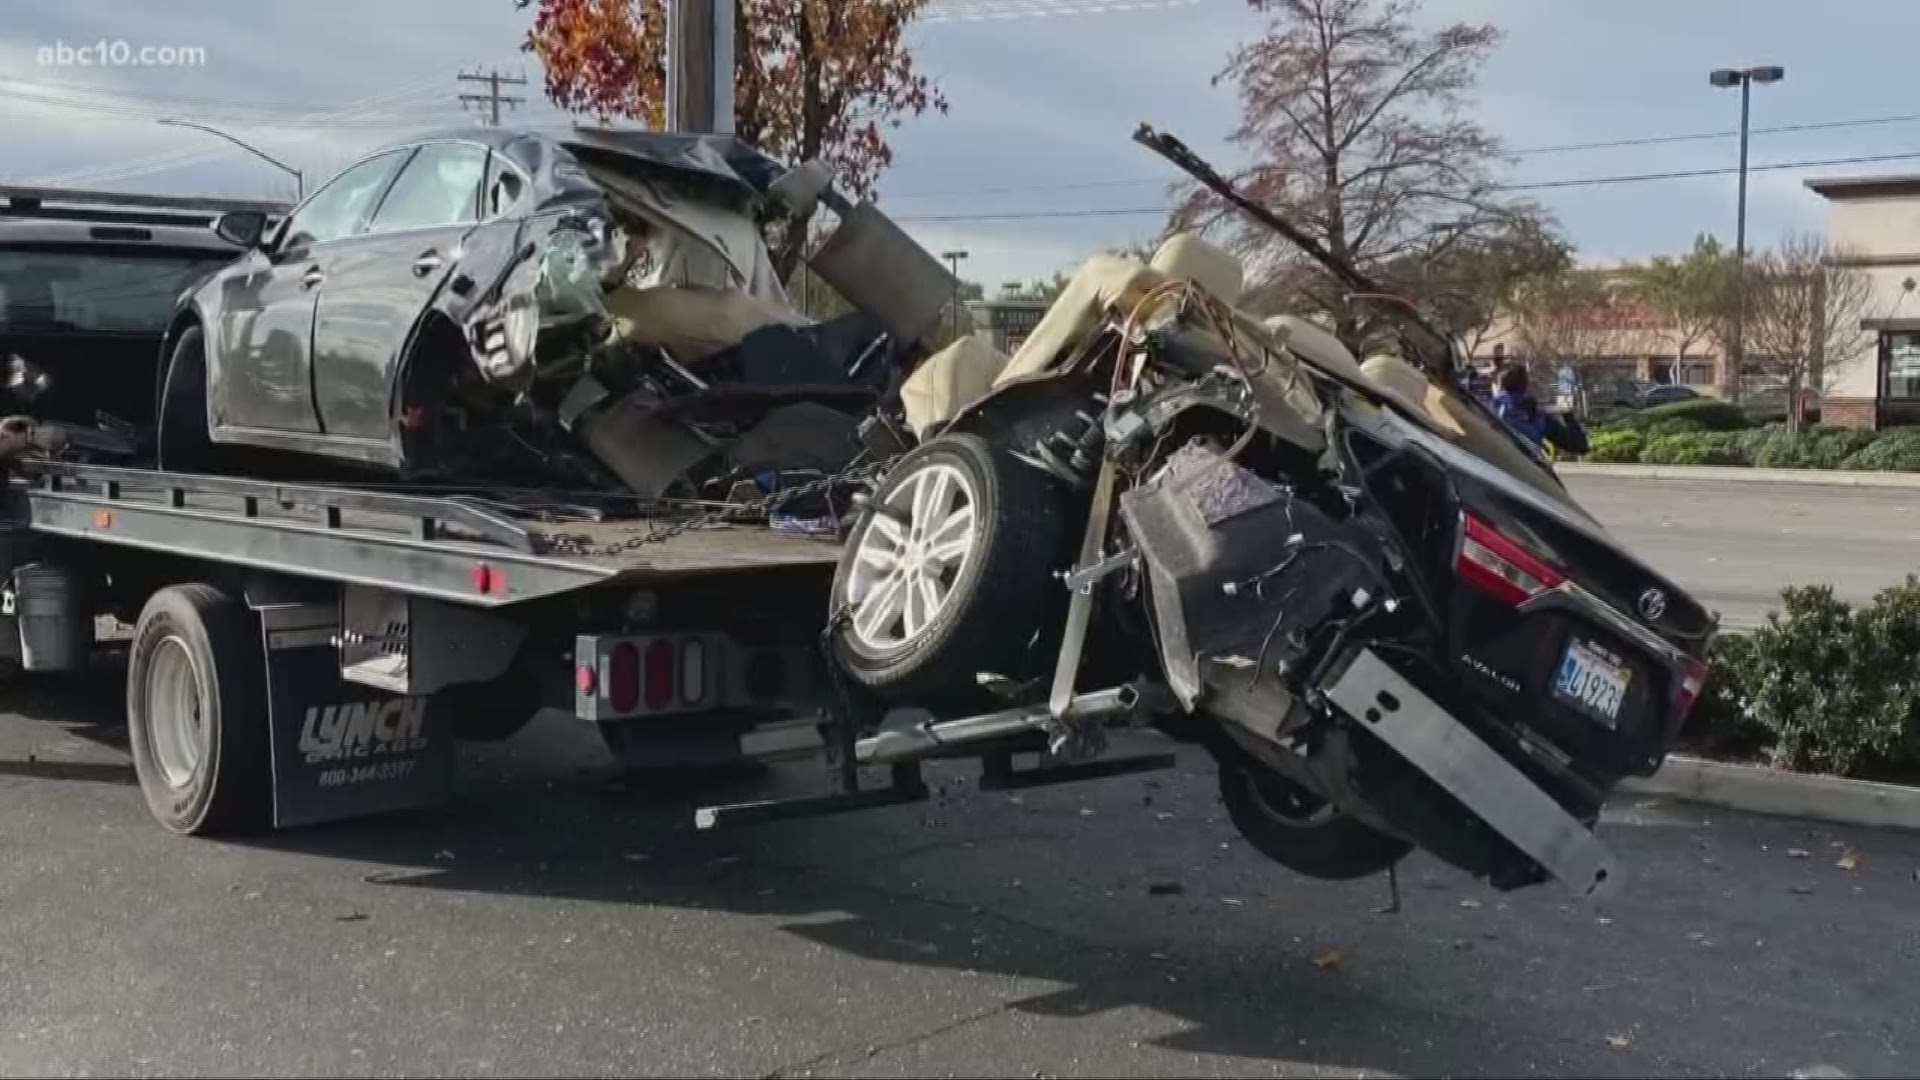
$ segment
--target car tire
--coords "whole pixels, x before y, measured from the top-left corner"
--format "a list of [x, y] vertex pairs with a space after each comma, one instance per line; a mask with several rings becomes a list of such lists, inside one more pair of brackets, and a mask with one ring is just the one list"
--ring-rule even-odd
[[1219, 791], [1231, 821], [1244, 839], [1264, 856], [1296, 872], [1322, 880], [1347, 880], [1377, 874], [1395, 865], [1413, 849], [1409, 842], [1387, 835], [1327, 805], [1323, 799], [1287, 779], [1255, 765], [1222, 762], [1218, 774]]
[[872, 495], [847, 541], [832, 585], [834, 656], [850, 680], [883, 697], [933, 709], [982, 700], [978, 674], [987, 672], [1018, 679], [1039, 675], [1050, 660], [1067, 594], [1053, 573], [1068, 559], [1070, 495], [1060, 482], [973, 434], [952, 434], [933, 439], [902, 458]]
[[166, 587], [149, 599], [138, 620], [131, 647], [127, 678], [127, 716], [136, 772], [151, 813], [169, 831], [192, 835], [237, 834], [261, 830], [271, 822], [271, 774], [264, 660], [258, 621], [241, 603], [209, 585], [191, 584]]
[[164, 470], [182, 472], [207, 472], [213, 463], [214, 447], [208, 427], [207, 371], [203, 330], [195, 324], [184, 330], [175, 342], [164, 378], [157, 407], [158, 444], [157, 449], [158, 465]]

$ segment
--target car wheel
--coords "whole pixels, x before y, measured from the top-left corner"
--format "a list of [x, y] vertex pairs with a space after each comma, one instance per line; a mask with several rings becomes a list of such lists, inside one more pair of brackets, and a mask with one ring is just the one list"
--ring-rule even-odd
[[153, 816], [170, 831], [186, 834], [244, 833], [264, 828], [270, 821], [270, 759], [265, 670], [258, 624], [242, 604], [209, 585], [193, 584], [165, 588], [148, 600], [135, 629], [127, 675], [127, 709], [130, 739], [137, 776]]
[[953, 434], [934, 439], [903, 457], [874, 493], [847, 542], [833, 583], [835, 653], [850, 679], [886, 697], [932, 708], [979, 699], [979, 673], [1021, 678], [1040, 673], [1068, 596], [1053, 572], [1066, 561], [1069, 495], [1059, 482], [972, 434]]
[[1317, 795], [1283, 777], [1260, 768], [1222, 762], [1218, 775], [1219, 790], [1230, 819], [1243, 837], [1264, 856], [1299, 873], [1324, 880], [1345, 880], [1377, 874], [1396, 864], [1412, 850], [1412, 844], [1380, 832], [1342, 812]]
[[158, 461], [161, 469], [184, 472], [208, 471], [212, 463], [214, 447], [207, 423], [207, 382], [203, 330], [198, 325], [187, 328], [175, 342], [158, 401]]

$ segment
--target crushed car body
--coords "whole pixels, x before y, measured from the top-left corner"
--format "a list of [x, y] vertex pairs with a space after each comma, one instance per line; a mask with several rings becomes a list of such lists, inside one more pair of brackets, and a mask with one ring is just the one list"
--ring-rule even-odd
[[901, 388], [903, 423], [921, 442], [888, 472], [850, 533], [829, 612], [839, 662], [851, 679], [885, 699], [948, 712], [993, 705], [991, 713], [875, 735], [875, 760], [892, 760], [906, 745], [941, 754], [1035, 746], [1066, 760], [1099, 752], [1111, 723], [1145, 723], [1211, 751], [1230, 818], [1257, 851], [1308, 875], [1337, 879], [1387, 870], [1416, 845], [1505, 889], [1556, 878], [1580, 896], [1595, 895], [1615, 877], [1611, 854], [1592, 832], [1606, 796], [1621, 778], [1655, 770], [1703, 685], [1715, 619], [1683, 591], [1620, 547], [1571, 497], [1543, 459], [1459, 386], [1464, 354], [1451, 336], [1243, 196], [1172, 138], [1144, 129], [1139, 140], [1322, 261], [1376, 320], [1365, 358], [1306, 318], [1258, 319], [1237, 309], [1243, 270], [1231, 255], [1195, 237], [1173, 237], [1149, 260], [1102, 254], [1083, 265], [1014, 356], [963, 340], [922, 363]]
[[[181, 300], [159, 384], [162, 465], [185, 470], [212, 468], [239, 449], [293, 452], [312, 462], [384, 469], [410, 480], [509, 482], [655, 499], [719, 499], [844, 467], [860, 450], [852, 432], [894, 381], [951, 292], [951, 275], [868, 205], [845, 201], [814, 165], [793, 171], [731, 138], [573, 127], [560, 132], [472, 130], [414, 140], [354, 163], [276, 225], [234, 214], [221, 228], [247, 244], [247, 254]], [[764, 236], [770, 222], [807, 217], [824, 204], [838, 220], [811, 263], [858, 311], [818, 325], [791, 306]]]

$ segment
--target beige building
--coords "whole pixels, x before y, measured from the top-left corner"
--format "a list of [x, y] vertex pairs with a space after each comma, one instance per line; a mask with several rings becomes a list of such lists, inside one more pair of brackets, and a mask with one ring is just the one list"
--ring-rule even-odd
[[1822, 412], [1823, 422], [1868, 427], [1920, 423], [1920, 303], [1911, 299], [1920, 280], [1920, 175], [1809, 180], [1806, 186], [1829, 201], [1828, 242], [1846, 254], [1846, 264], [1863, 270], [1873, 287], [1860, 328], [1860, 345], [1852, 359], [1831, 365]]

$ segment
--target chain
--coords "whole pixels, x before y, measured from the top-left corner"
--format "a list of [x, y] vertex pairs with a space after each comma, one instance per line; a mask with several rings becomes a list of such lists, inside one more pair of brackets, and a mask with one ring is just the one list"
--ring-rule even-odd
[[836, 488], [870, 484], [876, 481], [893, 463], [894, 458], [885, 458], [850, 467], [837, 473], [815, 479], [791, 488], [776, 491], [758, 499], [718, 508], [665, 525], [637, 525], [632, 535], [597, 545], [590, 536], [575, 534], [555, 534], [548, 538], [548, 551], [553, 554], [579, 556], [614, 556], [666, 541], [689, 532], [766, 516], [786, 502], [829, 492]]

